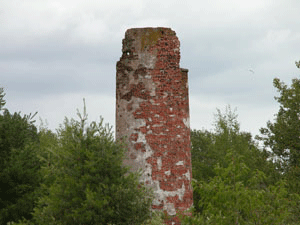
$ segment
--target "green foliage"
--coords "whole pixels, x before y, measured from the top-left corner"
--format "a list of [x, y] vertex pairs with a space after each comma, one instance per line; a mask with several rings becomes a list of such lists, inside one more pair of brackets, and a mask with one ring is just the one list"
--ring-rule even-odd
[[160, 211], [153, 211], [151, 214], [151, 218], [147, 219], [143, 224], [144, 225], [159, 225], [164, 224], [164, 213]]
[[[216, 176], [216, 172], [215, 167], [218, 165], [225, 168], [228, 166], [228, 161], [224, 160], [225, 157], [229, 151], [234, 151], [240, 156], [244, 157], [246, 166], [252, 171], [258, 169], [262, 171], [266, 174], [266, 178], [264, 180], [264, 185], [273, 184], [279, 180], [280, 174], [275, 170], [275, 166], [272, 162], [268, 161], [270, 154], [265, 150], [261, 151], [257, 146], [257, 145], [252, 139], [251, 134], [244, 132], [240, 132], [239, 128], [240, 126], [238, 122], [236, 113], [231, 111], [230, 107], [227, 107], [225, 113], [222, 114], [219, 109], [215, 121], [215, 132], [193, 130], [191, 133], [192, 151], [192, 160], [193, 178], [198, 181], [208, 182]], [[193, 193], [194, 201], [199, 201], [202, 197], [196, 192]], [[244, 176], [245, 181], [249, 179], [250, 175], [249, 174]], [[200, 213], [200, 209], [196, 204], [195, 210]]]
[[27, 143], [34, 142], [38, 142], [37, 128], [35, 127], [33, 118], [36, 114], [35, 113], [32, 117], [30, 113], [30, 115], [24, 115], [23, 117], [18, 113], [11, 114], [6, 108], [1, 116], [0, 114], [0, 166], [3, 170], [4, 162], [9, 156], [12, 149], [22, 149]]
[[[257, 170], [252, 171], [245, 163], [243, 157], [233, 151], [228, 151], [224, 160], [228, 163], [228, 167], [221, 167], [218, 163], [214, 168], [216, 175], [208, 182], [202, 181], [198, 182], [193, 180], [193, 191], [203, 198], [193, 203], [200, 209], [200, 213], [195, 213], [193, 217], [186, 217], [183, 224], [289, 224], [292, 213], [291, 211], [299, 202], [299, 196], [295, 194], [289, 194], [286, 187], [286, 182], [282, 180], [275, 184], [265, 187], [261, 186], [265, 178], [265, 174], [261, 171]], [[248, 177], [247, 181], [244, 177]]]
[[300, 70], [300, 61], [297, 62], [297, 60], [295, 63], [298, 69], [299, 68]]
[[275, 98], [280, 105], [279, 111], [276, 115], [273, 123], [269, 121], [267, 123], [267, 128], [262, 128], [260, 131], [262, 136], [257, 139], [264, 141], [265, 146], [270, 148], [273, 153], [281, 159], [283, 171], [288, 171], [290, 167], [300, 166], [300, 129], [299, 131], [300, 123], [300, 79], [293, 79], [292, 82], [291, 87], [289, 87], [277, 78], [275, 78], [273, 83], [277, 90], [280, 94], [280, 96]]
[[[300, 194], [300, 129], [299, 131], [300, 123], [300, 79], [297, 78], [293, 79], [290, 86], [287, 85], [279, 79], [275, 78], [272, 83], [279, 93], [279, 96], [275, 97], [275, 99], [279, 104], [279, 110], [275, 117], [273, 122], [269, 121], [267, 123], [267, 128], [260, 128], [261, 136], [256, 137], [258, 140], [263, 141], [265, 148], [270, 150], [274, 154], [273, 160], [276, 161], [276, 167], [281, 173], [286, 180], [289, 193], [295, 193]], [[297, 207], [293, 208], [294, 216], [294, 221], [300, 221], [300, 206]], [[300, 69], [300, 61], [296, 62], [296, 66]]]
[[4, 111], [0, 116], [0, 224], [5, 224], [10, 221], [20, 219], [24, 217], [30, 220], [32, 211], [34, 206], [34, 202], [37, 198], [35, 192], [39, 186], [39, 175], [38, 173], [40, 165], [38, 158], [36, 156], [36, 151], [38, 148], [38, 138], [37, 129], [34, 125], [33, 116], [27, 115], [22, 116], [18, 113], [11, 114], [7, 109], [3, 109], [5, 102], [3, 99], [4, 96], [3, 89], [0, 89], [0, 109]]
[[42, 149], [39, 155], [40, 159], [44, 162], [41, 171], [44, 180], [43, 181], [42, 187], [38, 193], [40, 197], [34, 210], [32, 221], [20, 221], [18, 224], [73, 224], [140, 224], [150, 218], [150, 208], [152, 201], [151, 194], [148, 189], [138, 183], [139, 174], [135, 173], [130, 173], [128, 168], [122, 165], [124, 154], [124, 148], [121, 144], [115, 143], [109, 127], [103, 125], [102, 118], [99, 123], [93, 122], [87, 125], [87, 116], [85, 110], [83, 117], [79, 114], [80, 121], [66, 119], [55, 134], [44, 129], [40, 134], [40, 145]]
[[215, 144], [214, 145], [215, 140], [215, 136], [213, 133], [206, 131], [196, 130], [192, 130], [191, 133], [191, 143], [192, 165], [192, 170], [193, 178], [199, 180], [208, 180], [212, 177], [216, 175], [215, 174], [213, 170], [213, 166], [217, 163], [218, 159], [218, 156], [220, 153], [216, 151]]
[[[239, 133], [239, 124], [237, 121], [237, 115], [231, 111], [230, 106], [228, 106], [225, 113], [223, 115], [218, 108], [215, 117], [215, 132], [193, 130], [191, 133], [192, 151], [192, 155], [193, 175], [194, 179], [207, 181], [211, 178], [215, 176], [214, 167], [218, 162], [225, 166], [225, 161], [221, 160], [225, 157], [227, 149], [235, 149], [241, 151], [249, 147], [249, 137]], [[250, 133], [249, 135], [251, 140]]]
[[[277, 170], [278, 165], [272, 162], [272, 154], [265, 150], [260, 150], [249, 133], [240, 132], [236, 114], [228, 106], [224, 115], [218, 110], [215, 123], [215, 132], [203, 131], [199, 131], [195, 130], [191, 132], [193, 177], [194, 217], [187, 217], [183, 220], [188, 224], [292, 224], [299, 219], [298, 216], [299, 195], [289, 192], [289, 183], [288, 178], [282, 179], [282, 174]], [[299, 170], [293, 172], [300, 175]]]
[[22, 149], [12, 149], [10, 156], [6, 162], [5, 167], [1, 172], [0, 176], [1, 198], [1, 203], [0, 218], [1, 224], [5, 224], [6, 222], [22, 218], [31, 219], [32, 216], [31, 213], [34, 207], [34, 202], [38, 199], [35, 191], [39, 188], [41, 180], [39, 174], [40, 163], [36, 155], [37, 144], [32, 143], [27, 145]]
[[0, 111], [3, 110], [3, 107], [6, 103], [5, 99], [4, 101], [5, 92], [4, 94], [4, 89], [2, 88], [0, 88]]

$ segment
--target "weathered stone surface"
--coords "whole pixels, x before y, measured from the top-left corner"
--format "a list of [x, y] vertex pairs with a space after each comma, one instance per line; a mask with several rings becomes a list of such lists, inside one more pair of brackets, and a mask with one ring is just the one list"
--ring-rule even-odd
[[[123, 42], [122, 56], [117, 63], [116, 104], [116, 139], [125, 138], [128, 145], [128, 154], [124, 164], [132, 166], [132, 170], [142, 169], [143, 173], [141, 181], [154, 189], [155, 197], [152, 208], [160, 210], [166, 210], [169, 215], [174, 216], [178, 210], [182, 211], [191, 207], [193, 203], [191, 181], [191, 164], [190, 141], [188, 83], [187, 70], [179, 68], [180, 58], [180, 44], [175, 32], [168, 28], [136, 28], [127, 30]], [[175, 218], [167, 223], [172, 224], [172, 220], [176, 225], [179, 221]]]

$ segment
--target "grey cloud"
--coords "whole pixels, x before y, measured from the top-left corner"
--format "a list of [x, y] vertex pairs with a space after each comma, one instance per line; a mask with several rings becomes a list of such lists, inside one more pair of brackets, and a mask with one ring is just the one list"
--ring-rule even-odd
[[[115, 65], [121, 54], [122, 39], [127, 28], [134, 26], [167, 26], [175, 30], [181, 42], [181, 67], [189, 69], [190, 96], [207, 100], [203, 106], [191, 105], [191, 112], [202, 110], [210, 115], [202, 113], [200, 118], [193, 114], [195, 124], [202, 124], [201, 119], [210, 120], [217, 104], [221, 109], [226, 104], [232, 104], [246, 118], [248, 113], [240, 110], [254, 109], [250, 113], [264, 113], [263, 118], [276, 103], [273, 97], [276, 92], [272, 85], [273, 78], [277, 76], [288, 82], [291, 78], [300, 75], [293, 62], [299, 58], [300, 46], [299, 8], [300, 2], [295, 0], [277, 0], [273, 1], [255, 0], [242, 3], [238, 0], [220, 1], [137, 1], [126, 0], [117, 3], [113, 1], [87, 2], [66, 0], [57, 2], [49, 1], [20, 1], [18, 6], [10, 0], [5, 0], [0, 3], [0, 54], [0, 86], [4, 86], [12, 97], [12, 104], [21, 104], [21, 99], [30, 99], [38, 104], [48, 104], [40, 99], [47, 98], [50, 104], [51, 100], [66, 95], [86, 94], [115, 96]], [[113, 115], [114, 106], [103, 108]], [[255, 74], [248, 72], [250, 68], [254, 70]], [[56, 112], [51, 115], [54, 121]]]

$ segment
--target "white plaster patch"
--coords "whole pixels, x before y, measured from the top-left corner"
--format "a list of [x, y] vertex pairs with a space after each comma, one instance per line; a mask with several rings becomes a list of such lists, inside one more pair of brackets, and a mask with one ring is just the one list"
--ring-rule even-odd
[[139, 131], [138, 135], [139, 133], [137, 141], [138, 142], [146, 143], [146, 140], [145, 135], [140, 132]]
[[[137, 155], [135, 160], [139, 166], [140, 169], [142, 169], [142, 175], [140, 178], [140, 182], [144, 183], [148, 182], [147, 183], [151, 184], [153, 183], [152, 178], [152, 165], [146, 162], [147, 158], [151, 157], [151, 156], [153, 153], [152, 149], [151, 149], [146, 140], [145, 134], [144, 134], [141, 132], [136, 132], [138, 133], [138, 137], [136, 142], [141, 142], [145, 144], [145, 152], [139, 151], [135, 152]], [[142, 119], [139, 120], [143, 120], [139, 124], [135, 124], [135, 128], [139, 128], [141, 126], [145, 126], [145, 121]]]
[[162, 202], [157, 199], [155, 197], [152, 203], [154, 205], [160, 205], [161, 203]]
[[146, 152], [144, 154], [143, 159], [144, 157], [144, 161], [146, 161], [146, 159], [150, 157], [153, 153], [153, 150], [149, 147], [151, 146], [147, 145], [145, 146]]
[[181, 188], [174, 191], [164, 191], [160, 189], [158, 181], [155, 181], [156, 189], [155, 187], [155, 192], [156, 198], [154, 199], [158, 199], [155, 202], [157, 205], [161, 203], [163, 200], [164, 204], [164, 210], [166, 210], [167, 211], [169, 215], [175, 215], [176, 213], [176, 211], [173, 203], [168, 203], [166, 202], [166, 198], [170, 196], [174, 197], [174, 196], [178, 195], [179, 200], [183, 201], [183, 197], [185, 192], [185, 188], [184, 183], [183, 183]]
[[162, 162], [161, 158], [160, 156], [157, 160], [158, 171], [159, 170], [161, 170]]
[[137, 56], [139, 56], [140, 62], [144, 64], [145, 66], [146, 67], [150, 69], [154, 69], [156, 61], [156, 55], [151, 54], [147, 52], [143, 52], [142, 54], [142, 52]]
[[[139, 104], [144, 100], [134, 97], [132, 97], [132, 101], [129, 102], [123, 99], [121, 99], [118, 103], [117, 108], [118, 116], [116, 120], [117, 131], [121, 128], [123, 128], [118, 132], [116, 134], [116, 138], [125, 137], [125, 136], [130, 137], [131, 134], [135, 128], [138, 128], [145, 125], [146, 124], [144, 119], [135, 119], [131, 111], [135, 111], [138, 107], [139, 109]], [[129, 103], [133, 103], [131, 107], [132, 107], [132, 110], [128, 111], [127, 108], [128, 104], [131, 104]]]
[[183, 118], [183, 123], [184, 123], [186, 127], [190, 128], [190, 119], [188, 118]]
[[190, 171], [188, 169], [187, 173], [186, 173], [182, 175], [186, 176], [186, 177], [189, 181], [191, 176], [190, 175]]
[[159, 103], [152, 103], [152, 105], [160, 106], [159, 105], [161, 104]]
[[175, 165], [179, 166], [180, 165], [184, 165], [184, 162], [182, 161], [180, 161], [175, 164]]
[[[151, 175], [152, 174], [152, 170], [150, 166], [146, 166], [143, 172], [144, 172], [144, 175], [150, 174]], [[143, 181], [144, 181], [144, 180], [143, 179]]]
[[146, 90], [150, 92], [150, 96], [155, 96], [156, 93], [155, 92], [156, 88], [154, 83], [153, 83], [150, 75], [148, 73], [145, 77], [144, 83], [145, 85]]
[[162, 209], [166, 210], [169, 215], [176, 215], [176, 211], [173, 203], [165, 203], [164, 206], [164, 208]]
[[152, 88], [150, 93], [150, 97], [151, 95], [152, 97], [155, 96], [155, 88]]
[[170, 170], [166, 171], [164, 173], [169, 176], [171, 174]]
[[179, 200], [183, 201], [182, 200], [185, 192], [185, 187], [183, 182], [182, 187], [181, 189], [178, 189], [178, 194]]

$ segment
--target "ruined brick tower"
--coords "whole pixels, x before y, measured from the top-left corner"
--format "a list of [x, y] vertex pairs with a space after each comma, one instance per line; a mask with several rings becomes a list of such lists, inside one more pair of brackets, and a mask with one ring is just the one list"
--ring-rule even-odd
[[[125, 138], [128, 145], [128, 154], [124, 164], [132, 166], [132, 170], [142, 169], [143, 174], [140, 181], [153, 188], [156, 197], [152, 205], [152, 209], [165, 210], [170, 216], [174, 216], [179, 210], [183, 211], [190, 208], [193, 203], [191, 181], [191, 162], [190, 141], [189, 106], [187, 74], [188, 70], [180, 68], [180, 43], [175, 32], [168, 28], [136, 28], [127, 30], [123, 41], [122, 56], [117, 63], [116, 96], [116, 139]], [[176, 217], [169, 221], [170, 224], [179, 224]]]

